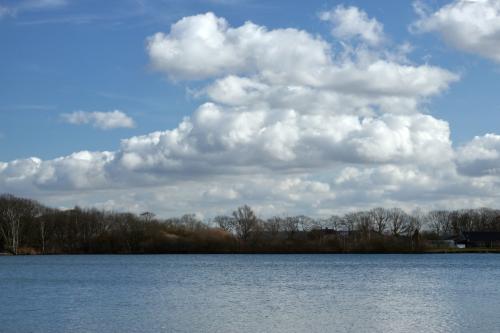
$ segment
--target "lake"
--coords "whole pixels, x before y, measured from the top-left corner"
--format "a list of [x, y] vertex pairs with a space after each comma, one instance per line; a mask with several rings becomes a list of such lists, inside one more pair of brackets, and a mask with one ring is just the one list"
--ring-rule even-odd
[[344, 255], [237, 255], [43, 256], [0, 257], [0, 332], [193, 332], [487, 332], [500, 332], [500, 254], [358, 255]]

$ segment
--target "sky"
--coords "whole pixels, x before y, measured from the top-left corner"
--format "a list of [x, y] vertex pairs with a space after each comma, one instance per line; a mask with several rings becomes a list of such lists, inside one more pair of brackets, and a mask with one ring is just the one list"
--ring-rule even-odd
[[260, 216], [301, 214], [323, 216], [379, 206], [430, 209], [499, 206], [500, 180], [500, 0], [347, 1], [167, 0], [131, 0], [109, 1], [85, 0], [0, 0], [0, 192], [33, 198], [51, 206], [63, 208], [78, 206], [133, 212], [151, 211], [165, 217], [194, 212], [204, 218], [226, 213], [243, 204], [250, 204]]

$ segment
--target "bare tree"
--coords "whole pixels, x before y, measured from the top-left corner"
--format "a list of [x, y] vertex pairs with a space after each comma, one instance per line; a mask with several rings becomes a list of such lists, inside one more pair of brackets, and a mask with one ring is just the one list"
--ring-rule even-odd
[[366, 239], [370, 240], [371, 238], [371, 231], [373, 228], [372, 220], [368, 212], [358, 212], [356, 215], [356, 230], [358, 230], [364, 239]]
[[392, 208], [389, 212], [389, 227], [392, 235], [398, 237], [403, 232], [406, 220], [407, 215], [402, 209], [398, 208]]
[[296, 233], [299, 231], [300, 225], [301, 220], [300, 217], [294, 216], [290, 217], [290, 215], [283, 220], [282, 226], [282, 230], [286, 232], [287, 234], [288, 239], [292, 239], [294, 238]]
[[145, 222], [150, 222], [154, 219], [156, 215], [154, 213], [147, 211], [146, 211], [142, 213], [141, 212], [140, 216], [143, 220]]
[[440, 238], [445, 235], [450, 233], [451, 231], [450, 219], [449, 218], [450, 212], [445, 210], [435, 210], [428, 213], [427, 216], [428, 224], [431, 230], [435, 233], [438, 238]]
[[36, 214], [35, 218], [39, 225], [40, 237], [41, 244], [42, 250], [42, 254], [45, 254], [46, 241], [48, 236], [47, 219], [43, 214], [44, 212], [46, 216], [48, 212], [47, 208], [42, 211], [42, 209], [40, 209]]
[[315, 230], [321, 230], [327, 228], [328, 228], [329, 223], [328, 218], [315, 218], [313, 221], [312, 225], [312, 229]]
[[478, 231], [496, 231], [495, 222], [496, 218], [498, 215], [496, 211], [492, 209], [486, 208], [480, 208], [475, 210], [476, 214], [474, 224], [475, 224], [474, 229]]
[[405, 231], [410, 242], [411, 249], [414, 249], [414, 247], [419, 245], [420, 239], [420, 233], [423, 226], [425, 222], [427, 215], [420, 209], [415, 209], [411, 215], [406, 215]]
[[26, 199], [17, 198], [11, 195], [2, 195], [0, 198], [0, 233], [10, 251], [14, 254], [18, 254], [19, 243], [20, 243], [22, 223], [23, 217], [28, 218], [32, 218], [35, 214], [35, 209], [39, 206], [36, 202]]
[[21, 218], [20, 211], [13, 207], [12, 203], [7, 203], [2, 209], [1, 214], [2, 218], [2, 222], [0, 225], [0, 230], [7, 246], [13, 254], [17, 254], [18, 247], [19, 241], [19, 236], [21, 224]]
[[256, 215], [248, 205], [245, 205], [238, 208], [233, 212], [233, 216], [235, 221], [235, 231], [237, 235], [241, 240], [246, 241], [249, 237], [252, 231], [256, 228], [258, 223]]
[[350, 233], [355, 230], [357, 219], [358, 221], [358, 213], [354, 212], [349, 213], [345, 214], [342, 222], [342, 226], [346, 229], [346, 231]]
[[337, 215], [333, 215], [328, 218], [327, 223], [328, 228], [330, 228], [336, 231], [340, 229], [342, 226], [343, 221], [342, 217], [341, 217]]
[[42, 254], [45, 254], [45, 245], [47, 234], [46, 224], [46, 220], [42, 218], [41, 218], [39, 222], [40, 228], [40, 232], [42, 247]]
[[187, 229], [185, 230], [194, 231], [204, 229], [206, 228], [206, 225], [201, 222], [196, 216], [195, 214], [185, 214], [180, 218], [179, 223]]
[[300, 230], [305, 231], [309, 231], [312, 229], [314, 224], [314, 220], [311, 218], [307, 216], [303, 215], [299, 215], [294, 217], [294, 218], [297, 222], [297, 224]]
[[473, 219], [474, 212], [469, 209], [463, 209], [458, 211], [454, 211], [451, 217], [451, 223], [454, 233], [458, 235], [464, 232], [469, 232], [474, 230]]
[[264, 229], [271, 234], [271, 235], [274, 239], [282, 229], [284, 225], [284, 219], [278, 216], [275, 216], [268, 219], [267, 220], [264, 225]]
[[409, 226], [405, 226], [408, 228], [412, 229], [413, 231], [417, 230], [420, 231], [424, 226], [427, 222], [427, 214], [422, 209], [418, 208], [414, 210], [413, 210], [410, 216], [409, 217]]
[[379, 234], [384, 234], [387, 228], [390, 217], [390, 212], [386, 209], [381, 207], [377, 207], [369, 211], [369, 215], [373, 222], [374, 230]]
[[234, 219], [230, 216], [223, 215], [219, 215], [215, 217], [214, 217], [213, 221], [218, 227], [219, 228], [227, 232], [233, 232], [235, 225], [235, 223]]

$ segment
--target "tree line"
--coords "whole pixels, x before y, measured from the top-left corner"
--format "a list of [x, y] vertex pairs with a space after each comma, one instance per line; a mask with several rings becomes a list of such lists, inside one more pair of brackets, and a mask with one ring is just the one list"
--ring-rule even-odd
[[77, 207], [67, 210], [63, 210], [47, 207], [33, 200], [5, 194], [0, 196], [0, 251], [15, 254], [33, 254], [138, 253], [218, 253], [315, 252], [418, 252], [437, 246], [437, 241], [469, 231], [500, 231], [500, 210], [485, 208], [475, 209], [422, 211], [418, 210], [408, 213], [399, 208], [378, 208], [322, 218], [312, 218], [304, 215], [292, 216], [275, 216], [265, 219], [259, 218], [248, 205], [239, 206], [231, 215], [219, 215], [207, 221], [201, 221], [193, 214], [186, 214], [180, 217], [162, 219], [149, 212], [138, 214], [105, 211], [91, 208], [85, 209]]

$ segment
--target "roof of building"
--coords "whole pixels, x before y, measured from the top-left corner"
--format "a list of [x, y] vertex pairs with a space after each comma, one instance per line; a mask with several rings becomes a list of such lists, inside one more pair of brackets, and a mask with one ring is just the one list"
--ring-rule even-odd
[[463, 232], [463, 236], [466, 240], [471, 242], [484, 241], [500, 241], [500, 232], [487, 232], [483, 231], [481, 232]]

